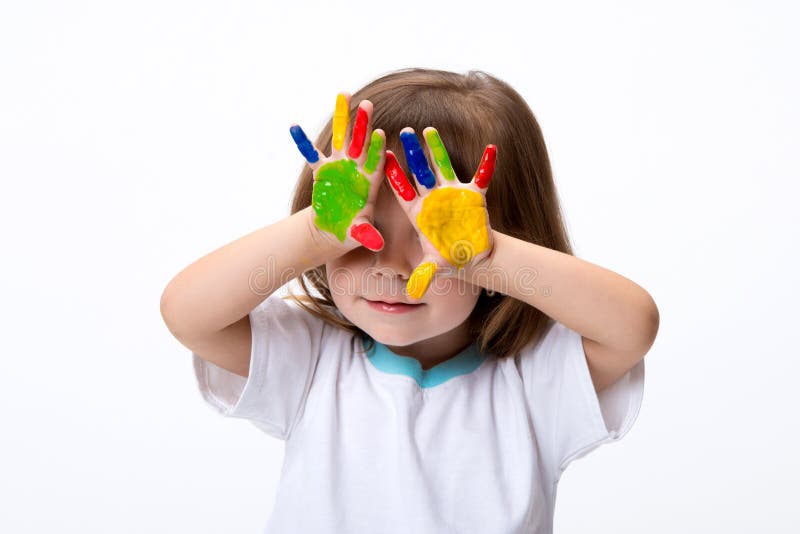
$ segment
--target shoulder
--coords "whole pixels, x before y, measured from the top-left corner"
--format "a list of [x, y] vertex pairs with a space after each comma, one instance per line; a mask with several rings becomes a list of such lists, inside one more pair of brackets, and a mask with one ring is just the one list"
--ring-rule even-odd
[[569, 382], [576, 382], [573, 386], [581, 386], [577, 389], [587, 389], [586, 394], [595, 393], [584, 346], [584, 339], [580, 333], [557, 321], [550, 319], [535, 338], [519, 352], [516, 357], [523, 382], [532, 394], [542, 393], [546, 390], [559, 389]]
[[568, 350], [582, 349], [581, 336], [576, 332], [570, 329], [566, 325], [549, 318], [537, 335], [517, 353], [520, 361], [529, 364], [544, 364]]

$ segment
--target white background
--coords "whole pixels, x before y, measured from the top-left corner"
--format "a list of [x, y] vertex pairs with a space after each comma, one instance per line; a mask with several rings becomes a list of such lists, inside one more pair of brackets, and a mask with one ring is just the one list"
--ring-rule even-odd
[[637, 281], [654, 296], [662, 315], [659, 337], [648, 355], [645, 394], [640, 416], [628, 436], [571, 464], [558, 486], [556, 533], [798, 532], [798, 359], [798, 146], [798, 8], [788, 2], [456, 3], [444, 8], [434, 2], [195, 2], [4, 2], [0, 11], [0, 133], [3, 349], [0, 379], [0, 531], [9, 533], [260, 532], [272, 507], [284, 446], [245, 421], [223, 418], [204, 405], [195, 385], [189, 352], [170, 335], [159, 314], [159, 297], [169, 279], [192, 261], [234, 239], [288, 215], [290, 196], [303, 162], [287, 131], [293, 121], [315, 135], [331, 113], [337, 91], [352, 91], [394, 69], [419, 65], [458, 71], [481, 68], [511, 83], [529, 103], [544, 130], [576, 255]]

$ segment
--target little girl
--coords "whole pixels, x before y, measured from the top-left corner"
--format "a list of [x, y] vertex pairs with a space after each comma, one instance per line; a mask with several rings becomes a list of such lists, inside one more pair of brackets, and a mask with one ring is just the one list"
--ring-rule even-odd
[[[636, 418], [643, 394], [644, 356], [655, 340], [660, 318], [650, 294], [629, 279], [572, 255], [541, 131], [526, 102], [509, 85], [480, 71], [463, 74], [413, 68], [382, 76], [351, 96], [339, 94], [333, 118], [313, 144], [298, 125], [289, 130], [308, 164], [299, 178], [290, 216], [255, 231], [196, 261], [172, 279], [162, 295], [161, 312], [170, 332], [192, 352], [195, 372], [204, 399], [225, 416], [247, 418], [268, 434], [285, 441], [285, 459], [274, 508], [266, 533], [551, 533], [557, 484], [567, 465], [602, 444], [623, 437]], [[296, 278], [304, 294], [279, 295], [277, 290]]]

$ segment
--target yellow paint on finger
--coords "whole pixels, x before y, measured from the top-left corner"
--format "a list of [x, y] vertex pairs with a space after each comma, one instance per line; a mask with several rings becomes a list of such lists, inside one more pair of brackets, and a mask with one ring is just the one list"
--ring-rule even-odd
[[332, 142], [335, 150], [341, 150], [344, 144], [344, 140], [349, 120], [348, 102], [344, 94], [340, 93], [337, 97], [333, 118], [332, 131]]
[[436, 248], [443, 257], [458, 268], [465, 266], [478, 254], [488, 249], [489, 245], [488, 227], [484, 196], [477, 192], [466, 189], [450, 187], [443, 187], [434, 190], [424, 197], [422, 207], [416, 218], [417, 226]]
[[419, 299], [423, 296], [436, 272], [438, 266], [433, 262], [424, 262], [415, 268], [407, 283], [407, 288], [406, 288], [408, 295], [415, 299]]

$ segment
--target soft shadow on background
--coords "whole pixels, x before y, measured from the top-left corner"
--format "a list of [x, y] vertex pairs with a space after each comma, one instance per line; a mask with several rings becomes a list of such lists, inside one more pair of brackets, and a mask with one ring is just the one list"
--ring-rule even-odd
[[512, 84], [526, 99], [543, 127], [576, 255], [633, 279], [655, 297], [661, 316], [660, 334], [648, 356], [643, 408], [629, 435], [572, 464], [559, 483], [555, 528], [557, 533], [797, 532], [796, 497], [800, 353], [794, 333], [798, 317], [798, 145], [798, 6], [789, 2], [553, 3], [403, 3], [349, 2], [334, 6], [310, 3], [147, 1], [127, 4], [98, 2], [6, 2], [0, 9], [0, 153], [4, 364], [0, 384], [4, 423], [0, 443], [0, 531], [85, 533], [259, 532], [270, 513], [284, 447], [245, 421], [225, 420], [203, 403], [194, 383], [190, 353], [169, 334], [159, 315], [159, 297], [168, 280], [186, 265], [229, 241], [288, 215], [290, 194], [303, 162], [287, 131], [294, 121], [314, 135], [330, 115], [337, 91], [352, 91], [390, 70], [418, 65], [458, 71], [481, 68]]

